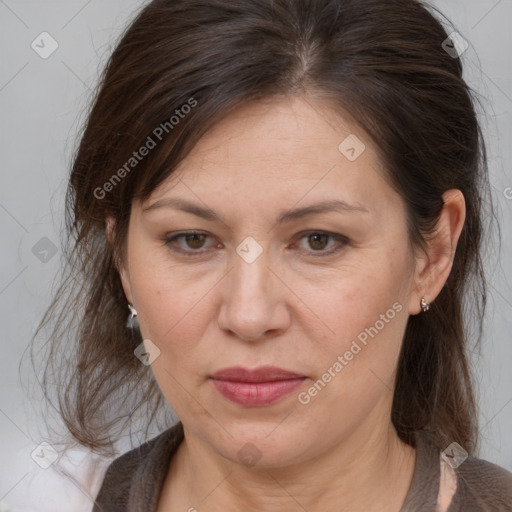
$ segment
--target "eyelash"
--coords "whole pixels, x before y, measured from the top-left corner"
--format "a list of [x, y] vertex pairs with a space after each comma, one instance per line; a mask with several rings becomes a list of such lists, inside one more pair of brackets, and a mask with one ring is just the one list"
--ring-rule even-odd
[[[314, 257], [326, 257], [334, 254], [342, 250], [350, 241], [344, 236], [328, 232], [320, 231], [307, 231], [299, 234], [301, 239], [308, 236], [317, 235], [327, 236], [338, 241], [339, 246], [326, 251], [325, 250], [313, 251], [310, 254]], [[186, 232], [181, 232], [165, 238], [164, 241], [164, 245], [168, 246], [171, 251], [183, 254], [189, 257], [199, 256], [208, 251], [206, 250], [188, 250], [178, 249], [172, 246], [173, 242], [181, 238], [192, 235], [203, 235], [208, 236], [208, 234], [206, 233], [194, 231], [188, 231]]]

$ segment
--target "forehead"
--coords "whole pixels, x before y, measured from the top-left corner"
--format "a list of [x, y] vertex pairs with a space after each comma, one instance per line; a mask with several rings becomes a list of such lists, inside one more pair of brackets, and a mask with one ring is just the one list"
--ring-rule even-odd
[[352, 204], [357, 203], [376, 207], [396, 198], [396, 194], [387, 184], [378, 157], [368, 137], [348, 116], [344, 117], [330, 105], [309, 99], [288, 97], [262, 100], [245, 104], [219, 122], [207, 132], [168, 178], [147, 200], [148, 204], [170, 195], [202, 200], [209, 205], [267, 209], [271, 206], [281, 210], [284, 205], [327, 199], [340, 199]]
[[184, 167], [189, 168], [191, 163], [205, 162], [205, 166], [220, 163], [229, 171], [235, 172], [241, 165], [245, 168], [255, 166], [262, 172], [267, 169], [272, 176], [293, 169], [300, 171], [304, 166], [314, 172], [338, 163], [342, 155], [338, 149], [339, 143], [352, 134], [358, 133], [362, 139], [366, 138], [355, 124], [335, 113], [334, 107], [324, 104], [313, 104], [313, 100], [295, 97], [286, 97], [262, 100], [245, 104], [226, 117], [202, 137], [177, 171]]

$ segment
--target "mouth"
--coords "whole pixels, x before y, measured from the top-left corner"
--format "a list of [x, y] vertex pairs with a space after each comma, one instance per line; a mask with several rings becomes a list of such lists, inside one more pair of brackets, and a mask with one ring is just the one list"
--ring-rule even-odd
[[224, 397], [234, 403], [248, 407], [265, 406], [275, 403], [289, 394], [303, 383], [308, 377], [276, 367], [266, 366], [251, 370], [240, 367], [233, 367], [224, 369], [217, 372], [210, 377], [217, 391]]

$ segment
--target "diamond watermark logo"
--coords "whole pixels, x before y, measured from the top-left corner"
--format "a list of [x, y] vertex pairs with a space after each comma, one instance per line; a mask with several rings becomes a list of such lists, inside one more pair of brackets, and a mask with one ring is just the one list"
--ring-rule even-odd
[[262, 457], [262, 453], [254, 444], [250, 443], [246, 443], [237, 453], [237, 457], [240, 462], [246, 466], [251, 467], [255, 465]]
[[43, 31], [31, 42], [31, 47], [42, 59], [46, 59], [50, 57], [57, 49], [59, 45], [57, 41], [47, 32]]
[[442, 44], [442, 48], [454, 59], [459, 57], [466, 51], [469, 46], [468, 42], [464, 39], [460, 33], [454, 31], [444, 40]]
[[46, 237], [42, 237], [32, 248], [32, 253], [43, 263], [47, 263], [57, 253], [58, 249], [52, 241]]
[[58, 457], [58, 453], [50, 444], [46, 442], [42, 442], [32, 451], [31, 456], [32, 458], [41, 468], [46, 469], [52, 465], [56, 461]]
[[347, 137], [339, 144], [338, 149], [342, 155], [343, 155], [350, 161], [354, 161], [365, 151], [366, 147], [364, 143], [354, 134], [351, 134]]
[[146, 339], [138, 345], [134, 351], [135, 356], [146, 366], [150, 366], [160, 355], [161, 351], [150, 339]]
[[450, 465], [454, 469], [458, 467], [467, 459], [468, 455], [465, 449], [456, 442], [452, 442], [441, 454], [442, 459]]
[[247, 263], [251, 263], [255, 261], [262, 253], [263, 249], [259, 243], [252, 237], [248, 236], [240, 243], [236, 249], [236, 251]]

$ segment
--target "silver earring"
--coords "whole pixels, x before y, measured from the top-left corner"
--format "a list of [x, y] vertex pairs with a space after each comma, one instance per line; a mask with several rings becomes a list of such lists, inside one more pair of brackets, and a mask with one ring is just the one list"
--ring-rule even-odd
[[140, 326], [137, 318], [137, 312], [133, 305], [129, 303], [128, 306], [130, 313], [127, 320], [126, 327], [132, 329]]
[[424, 297], [421, 300], [421, 307], [423, 312], [430, 310], [430, 303], [426, 301]]

